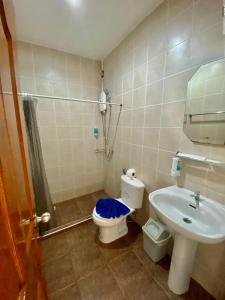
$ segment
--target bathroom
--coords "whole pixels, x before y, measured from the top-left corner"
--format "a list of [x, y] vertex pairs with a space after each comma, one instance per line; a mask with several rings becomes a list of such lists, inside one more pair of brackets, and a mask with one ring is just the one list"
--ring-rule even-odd
[[[5, 19], [12, 34], [14, 57], [4, 48], [15, 65], [15, 78], [10, 78], [17, 86], [15, 98], [15, 85], [9, 85], [4, 79], [4, 54], [0, 66], [2, 104], [0, 108], [0, 135], [12, 146], [6, 149], [0, 145], [0, 190], [5, 186], [5, 198], [0, 194], [0, 201], [7, 204], [0, 207], [0, 216], [8, 216], [9, 225], [5, 226], [3, 244], [10, 240], [9, 253], [13, 243], [24, 241], [26, 251], [13, 256], [11, 270], [6, 274], [6, 266], [0, 267], [0, 287], [0, 299], [187, 299], [225, 299], [225, 143], [224, 139], [225, 83], [225, 18], [222, 13], [224, 6], [223, 0], [139, 0], [105, 1], [101, 0], [25, 1], [1, 1], [0, 9], [3, 30], [8, 41]], [[146, 250], [145, 230], [150, 219], [167, 229], [170, 235], [162, 259], [156, 262]], [[183, 209], [180, 203], [187, 195], [188, 207], [183, 223], [175, 226], [160, 209], [157, 202], [166, 193], [165, 207], [175, 220], [177, 210]], [[16, 176], [7, 177], [3, 174], [12, 160], [5, 154], [12, 148], [12, 157], [23, 157], [10, 172]], [[101, 213], [109, 213], [114, 210], [116, 215], [116, 210], [129, 209], [128, 213], [120, 212], [119, 216], [103, 218]], [[9, 99], [14, 99], [12, 105], [16, 122], [11, 121]], [[24, 263], [29, 266], [30, 277], [35, 284], [28, 288], [31, 280], [24, 270]], [[11, 210], [18, 213], [19, 223], [11, 220]], [[36, 251], [37, 262], [30, 259], [31, 251]], [[13, 195], [6, 186], [18, 186]], [[13, 27], [8, 11], [13, 12]], [[22, 197], [16, 198], [16, 191], [20, 191]], [[9, 231], [15, 236], [12, 242]], [[8, 138], [2, 128], [9, 132]], [[194, 228], [191, 233], [186, 228]], [[13, 66], [9, 63], [11, 74]], [[118, 218], [123, 221], [116, 224]], [[14, 136], [15, 129], [19, 135]], [[13, 142], [18, 138], [18, 144]]]

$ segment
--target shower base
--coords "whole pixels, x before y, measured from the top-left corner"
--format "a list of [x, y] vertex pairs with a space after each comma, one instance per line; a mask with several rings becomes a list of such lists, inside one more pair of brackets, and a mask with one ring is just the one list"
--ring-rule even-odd
[[99, 199], [105, 197], [109, 196], [102, 190], [93, 193], [71, 199], [55, 204], [56, 211], [56, 215], [57, 227], [51, 229], [43, 233], [42, 236], [48, 236], [54, 234], [59, 231], [67, 230], [69, 228], [73, 227], [90, 219], [92, 214], [93, 209]]

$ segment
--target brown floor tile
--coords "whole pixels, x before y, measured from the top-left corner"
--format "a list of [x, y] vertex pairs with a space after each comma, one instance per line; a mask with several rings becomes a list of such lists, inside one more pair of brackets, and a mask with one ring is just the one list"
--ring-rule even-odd
[[55, 236], [50, 238], [44, 239], [41, 242], [42, 254], [43, 262], [45, 263], [51, 260], [53, 260], [61, 256], [63, 256], [69, 252], [68, 244], [67, 243], [66, 236], [64, 233], [60, 233]]
[[134, 253], [138, 258], [144, 266], [145, 267], [147, 272], [151, 275], [153, 275], [153, 271], [155, 264], [150, 258], [147, 254], [143, 248], [144, 247], [140, 244], [141, 245], [137, 247], [133, 247], [133, 250], [132, 250]]
[[106, 193], [103, 191], [99, 191], [87, 195], [71, 199], [58, 203], [55, 204], [56, 210], [57, 225], [63, 225], [70, 222], [75, 221], [81, 218], [91, 215], [95, 205], [98, 200], [103, 197], [108, 197]]
[[95, 242], [97, 235], [98, 228], [97, 227], [93, 222], [92, 220], [89, 221], [82, 224], [81, 224], [73, 229], [72, 229], [67, 232], [66, 231], [66, 236], [67, 242], [70, 248], [77, 247], [81, 245], [82, 245], [85, 247], [87, 243], [95, 243]]
[[170, 266], [170, 258], [167, 254], [167, 256], [157, 263], [153, 263], [153, 266], [152, 271], [154, 279], [163, 287], [166, 292], [167, 290], [169, 294], [171, 294], [170, 290], [169, 290], [167, 282], [168, 282], [168, 274]]
[[108, 264], [116, 276], [116, 278], [120, 281], [126, 280], [129, 276], [130, 275], [134, 274], [143, 269], [143, 267], [142, 265], [135, 255], [131, 252], [129, 252], [114, 259]]
[[57, 214], [60, 224], [61, 225], [74, 221], [81, 218], [83, 216], [77, 204], [76, 199], [75, 197], [75, 199], [71, 199], [57, 204], [55, 205]]
[[102, 190], [100, 191], [99, 191], [92, 193], [92, 195], [95, 199], [96, 201], [100, 199], [101, 198], [109, 198], [109, 195], [104, 192], [106, 191]]
[[158, 285], [162, 288], [169, 298], [171, 298], [177, 297], [169, 290], [167, 282], [168, 280], [168, 274], [170, 263], [170, 258], [171, 257], [167, 256], [158, 263], [154, 263], [145, 251], [141, 245], [139, 247], [135, 247], [134, 246], [133, 251], [138, 258], [142, 263], [147, 273], [154, 278]]
[[78, 284], [73, 284], [53, 293], [49, 295], [49, 300], [80, 300], [81, 298], [79, 289], [77, 285]]
[[127, 235], [124, 236], [123, 239], [132, 246], [134, 246], [137, 241], [138, 241], [139, 237], [142, 232], [142, 228], [136, 223], [128, 217], [127, 219], [128, 231]]
[[97, 199], [90, 194], [91, 195], [84, 196], [77, 198], [76, 199], [76, 203], [80, 210], [83, 217], [84, 216], [91, 215], [96, 204], [97, 200]]
[[69, 255], [67, 255], [54, 260], [49, 262], [44, 265], [44, 271], [47, 282], [47, 284], [48, 292], [51, 293], [57, 290], [59, 290], [73, 283], [75, 279], [75, 277], [74, 273], [71, 259]]
[[113, 242], [108, 244], [104, 244], [100, 242], [97, 237], [96, 243], [98, 244], [100, 250], [104, 256], [107, 262], [114, 258], [126, 252], [131, 250], [139, 235], [140, 235], [141, 229], [137, 224], [133, 222], [129, 222], [128, 225], [128, 234], [125, 236]]
[[110, 261], [116, 257], [117, 257], [122, 254], [126, 253], [126, 252], [131, 250], [131, 248], [130, 244], [127, 244], [123, 239], [119, 239], [119, 240], [113, 242], [109, 244], [104, 244], [97, 240], [98, 241], [96, 241], [98, 245], [100, 250], [104, 257], [106, 261]]
[[143, 267], [143, 266], [135, 255], [131, 252], [128, 253], [117, 258], [113, 259], [109, 264], [110, 268], [112, 271], [116, 279], [118, 284], [125, 295], [129, 299], [151, 299], [151, 292], [150, 288], [152, 280], [151, 276], [148, 276]]
[[150, 293], [150, 298], [148, 299], [155, 300], [167, 300], [169, 299], [165, 293], [153, 279], [149, 287]]
[[79, 285], [82, 297], [82, 299], [89, 300], [93, 299], [100, 300], [113, 300], [113, 299], [117, 300], [124, 299], [122, 294], [116, 282], [111, 273], [107, 267], [103, 267], [90, 275], [78, 281], [78, 285]]
[[78, 245], [80, 246], [74, 247], [71, 251], [71, 257], [73, 265], [76, 278], [77, 279], [79, 279], [91, 273], [104, 266], [105, 262], [104, 258], [99, 249], [93, 242], [87, 242], [89, 243]]

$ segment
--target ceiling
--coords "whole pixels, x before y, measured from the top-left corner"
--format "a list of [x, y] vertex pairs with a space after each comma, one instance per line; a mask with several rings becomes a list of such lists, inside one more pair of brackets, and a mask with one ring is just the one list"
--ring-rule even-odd
[[149, 14], [157, 7], [161, 0], [37, 0], [14, 0], [16, 20], [16, 30], [17, 40], [23, 41], [76, 54], [94, 59], [102, 59], [108, 55], [137, 25]]

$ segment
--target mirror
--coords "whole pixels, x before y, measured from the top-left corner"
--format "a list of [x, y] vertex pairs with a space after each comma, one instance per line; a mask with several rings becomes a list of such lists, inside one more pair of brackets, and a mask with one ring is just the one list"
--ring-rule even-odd
[[225, 145], [225, 59], [221, 59], [201, 66], [188, 82], [187, 92], [187, 96], [184, 119], [184, 133], [194, 142], [212, 144]]

